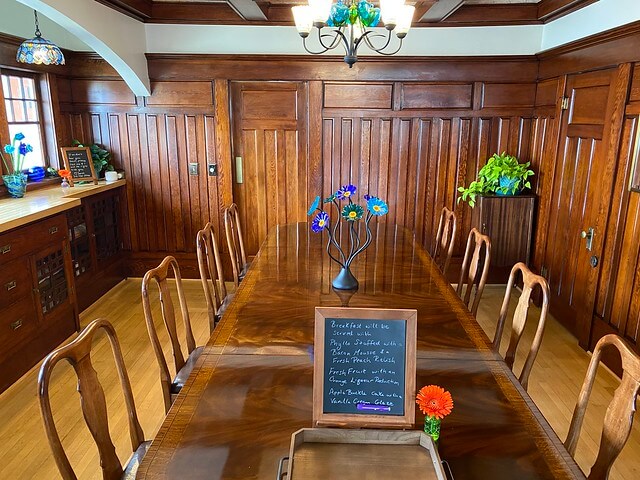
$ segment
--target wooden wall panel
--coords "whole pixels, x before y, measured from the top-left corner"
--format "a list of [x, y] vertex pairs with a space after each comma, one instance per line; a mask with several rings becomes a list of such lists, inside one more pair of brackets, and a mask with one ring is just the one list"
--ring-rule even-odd
[[382, 221], [398, 223], [412, 229], [426, 248], [432, 249], [440, 210], [445, 206], [456, 210], [461, 228], [454, 253], [461, 257], [471, 221], [470, 208], [464, 204], [456, 204], [457, 187], [474, 179], [478, 169], [494, 152], [505, 150], [516, 152], [524, 159], [530, 156], [531, 118], [428, 117], [424, 115], [409, 118], [389, 115], [371, 117], [354, 115], [346, 111], [339, 117], [332, 109], [323, 119], [323, 164], [325, 184], [322, 195], [328, 195], [349, 181], [358, 187], [360, 194], [368, 193], [386, 199], [390, 206], [390, 213]]
[[390, 109], [392, 106], [393, 84], [377, 84], [373, 83], [359, 84], [342, 83], [340, 84], [326, 83], [324, 87], [324, 106], [328, 108], [371, 108]]
[[402, 89], [402, 109], [424, 109], [428, 108], [439, 109], [445, 108], [472, 109], [472, 100], [473, 84], [424, 84], [404, 83]]

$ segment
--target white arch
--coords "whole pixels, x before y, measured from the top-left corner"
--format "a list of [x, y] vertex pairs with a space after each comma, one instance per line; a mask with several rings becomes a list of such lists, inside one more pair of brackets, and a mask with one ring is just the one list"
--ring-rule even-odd
[[43, 14], [64, 28], [84, 42], [115, 68], [136, 96], [150, 96], [150, 85], [145, 54], [146, 46], [146, 38], [144, 24], [118, 12], [97, 2], [82, 0], [16, 0], [19, 2]]

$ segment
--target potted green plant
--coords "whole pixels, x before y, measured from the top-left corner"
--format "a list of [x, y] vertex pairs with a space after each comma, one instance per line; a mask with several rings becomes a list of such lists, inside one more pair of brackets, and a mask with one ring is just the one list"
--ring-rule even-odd
[[[96, 174], [99, 177], [104, 177], [104, 172], [109, 171], [113, 171], [114, 167], [109, 163], [110, 159], [110, 152], [105, 149], [98, 144], [95, 143], [89, 146], [91, 152], [93, 161]], [[77, 140], [73, 140], [73, 147], [83, 147], [86, 146]]]
[[477, 179], [467, 187], [462, 186], [457, 189], [460, 194], [457, 201], [467, 201], [471, 207], [475, 207], [475, 202], [477, 195], [486, 195], [490, 194], [501, 195], [516, 195], [526, 188], [531, 188], [529, 177], [533, 176], [534, 172], [530, 168], [530, 162], [520, 163], [516, 157], [507, 154], [504, 152], [501, 154], [494, 154], [480, 170]]

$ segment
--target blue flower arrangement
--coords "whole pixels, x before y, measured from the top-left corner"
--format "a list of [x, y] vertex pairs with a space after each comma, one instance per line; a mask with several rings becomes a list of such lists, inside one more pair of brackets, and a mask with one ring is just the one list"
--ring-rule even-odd
[[7, 163], [3, 154], [1, 156], [7, 174], [3, 175], [4, 184], [10, 196], [16, 198], [20, 198], [24, 196], [26, 190], [27, 180], [27, 175], [23, 173], [24, 157], [33, 150], [32, 146], [24, 142], [25, 135], [21, 133], [16, 133], [11, 144], [4, 145], [4, 153], [8, 154], [11, 162]]
[[[366, 195], [362, 196], [366, 202], [366, 216], [364, 207], [353, 201], [357, 189], [354, 185], [348, 184], [343, 186], [321, 203], [321, 199], [318, 195], [309, 207], [308, 216], [315, 215], [311, 223], [311, 229], [315, 234], [326, 230], [328, 237], [326, 250], [330, 258], [341, 266], [341, 271], [332, 283], [334, 288], [344, 290], [354, 290], [358, 288], [358, 282], [350, 271], [350, 266], [354, 259], [368, 247], [373, 239], [369, 224], [373, 218], [386, 215], [390, 209], [384, 200], [374, 196]], [[347, 254], [336, 239], [336, 235], [342, 219], [349, 223], [349, 248]], [[329, 214], [322, 209], [328, 204], [333, 204], [337, 211], [337, 220], [332, 224]], [[362, 241], [355, 223], [364, 219], [366, 238]], [[336, 252], [335, 256], [332, 249]]]

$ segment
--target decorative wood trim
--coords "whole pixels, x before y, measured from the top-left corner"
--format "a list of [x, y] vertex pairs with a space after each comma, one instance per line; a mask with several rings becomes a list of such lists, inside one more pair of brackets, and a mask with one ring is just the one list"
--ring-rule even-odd
[[578, 10], [598, 1], [599, 0], [541, 0], [537, 5], [537, 9], [538, 19], [546, 23]]
[[546, 79], [569, 73], [575, 73], [615, 66], [627, 62], [635, 62], [640, 60], [640, 55], [637, 47], [640, 42], [640, 21], [632, 23], [587, 37], [537, 54], [536, 56], [539, 61], [539, 79]]
[[140, 21], [148, 20], [151, 16], [153, 5], [153, 0], [95, 0], [98, 2], [130, 17]]

